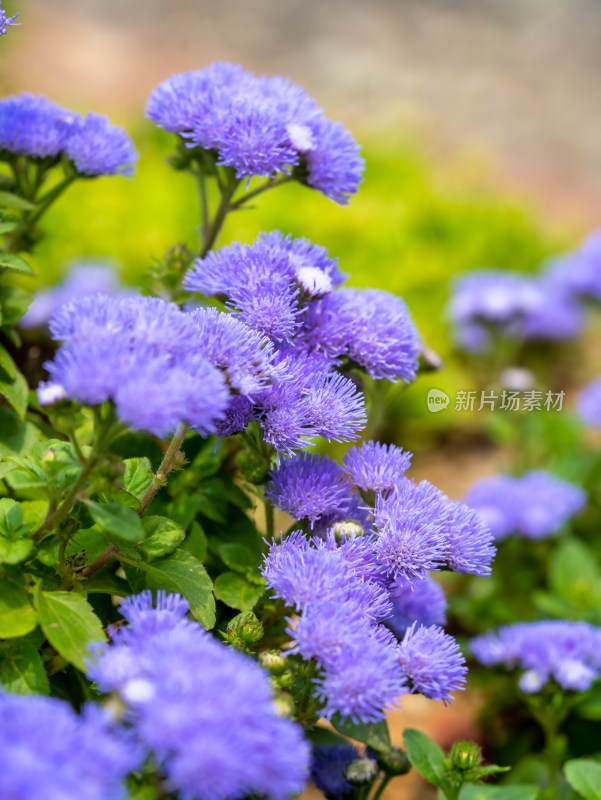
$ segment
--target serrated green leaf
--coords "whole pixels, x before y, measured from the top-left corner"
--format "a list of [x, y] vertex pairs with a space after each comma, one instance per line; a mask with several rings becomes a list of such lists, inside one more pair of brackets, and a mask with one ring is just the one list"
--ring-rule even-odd
[[[183, 595], [189, 601], [191, 614], [209, 630], [215, 625], [215, 604], [212, 588], [212, 583], [203, 565], [190, 553], [181, 549], [165, 558], [150, 563], [140, 562], [129, 565], [143, 571], [145, 578], [143, 585], [138, 582], [136, 590], [143, 588], [154, 590], [163, 589], [170, 593], [177, 592]], [[128, 570], [128, 579], [129, 573], [133, 570]]]
[[219, 546], [218, 551], [219, 556], [224, 563], [232, 570], [244, 574], [248, 571], [256, 568], [257, 564], [253, 554], [250, 550], [242, 545], [234, 543], [224, 543]]
[[459, 800], [536, 800], [539, 793], [539, 787], [531, 785], [518, 785], [498, 786], [466, 784], [462, 788], [459, 795]]
[[250, 583], [239, 574], [232, 572], [223, 572], [215, 579], [214, 590], [215, 596], [224, 603], [230, 607], [242, 611], [250, 611], [261, 597], [264, 592], [264, 587], [258, 587]]
[[88, 500], [86, 503], [93, 519], [112, 541], [118, 545], [122, 543], [134, 543], [142, 541], [146, 535], [140, 518], [132, 509], [115, 504], [102, 504]]
[[23, 513], [20, 504], [16, 501], [10, 498], [0, 498], [0, 532], [7, 534], [16, 532], [23, 525]]
[[0, 191], [0, 206], [3, 206], [20, 210], [29, 211], [34, 210], [35, 205], [20, 196], [10, 192], [4, 191]]
[[49, 695], [50, 690], [47, 675], [40, 655], [36, 646], [27, 640], [17, 639], [6, 643], [0, 647], [0, 684], [5, 692], [24, 695], [35, 694]]
[[122, 478], [123, 488], [139, 501], [143, 498], [153, 479], [153, 473], [149, 459], [145, 457], [139, 458], [131, 458], [124, 461], [125, 467], [125, 471]]
[[391, 748], [391, 742], [387, 722], [384, 720], [374, 723], [354, 723], [349, 720], [343, 721], [338, 713], [332, 717], [331, 723], [334, 728], [343, 735], [365, 744], [381, 752], [388, 752]]
[[20, 256], [16, 254], [3, 252], [0, 251], [0, 268], [7, 269], [27, 274], [35, 274], [34, 271], [28, 263]]
[[50, 643], [62, 656], [84, 672], [91, 645], [106, 640], [101, 622], [86, 599], [80, 595], [70, 592], [59, 591], [53, 592], [39, 591], [36, 600], [39, 622], [46, 637]]
[[28, 535], [34, 527], [30, 523], [23, 525], [23, 514], [20, 504], [9, 498], [1, 498], [0, 503], [0, 562], [7, 564], [17, 564], [26, 558], [32, 549], [33, 543]]
[[0, 394], [5, 398], [15, 411], [22, 422], [24, 420], [27, 409], [29, 388], [25, 377], [18, 371], [12, 380], [4, 370], [0, 370]]
[[444, 752], [437, 744], [422, 732], [412, 729], [405, 729], [404, 734], [404, 742], [407, 755], [411, 763], [425, 779], [436, 786], [441, 786], [444, 780], [445, 770], [443, 764]]
[[143, 527], [146, 533], [146, 539], [138, 546], [138, 550], [145, 560], [151, 561], [166, 555], [174, 551], [178, 545], [182, 542], [185, 536], [184, 530], [172, 520], [167, 517], [159, 516], [149, 516], [142, 519]]
[[27, 592], [6, 580], [0, 580], [0, 639], [7, 639], [24, 636], [33, 630], [37, 624], [36, 612], [31, 603]]
[[581, 795], [586, 800], [601, 800], [601, 763], [588, 759], [573, 759], [566, 762], [564, 766], [564, 770], [566, 778], [571, 787]]

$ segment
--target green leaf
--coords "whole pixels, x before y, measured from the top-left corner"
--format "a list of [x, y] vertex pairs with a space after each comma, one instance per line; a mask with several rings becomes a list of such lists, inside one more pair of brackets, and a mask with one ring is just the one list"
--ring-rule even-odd
[[63, 591], [50, 592], [40, 591], [37, 596], [37, 604], [38, 618], [43, 631], [50, 644], [66, 659], [84, 672], [87, 658], [89, 657], [91, 644], [106, 640], [101, 622], [86, 599], [80, 595]]
[[17, 369], [15, 364], [12, 358], [5, 348], [0, 345], [0, 367], [7, 375], [9, 379], [14, 379], [17, 373]]
[[0, 407], [0, 457], [18, 456], [28, 450], [39, 437], [39, 431], [37, 427], [29, 421], [21, 422], [14, 412], [8, 409]]
[[558, 594], [570, 602], [579, 606], [585, 606], [598, 605], [598, 589], [600, 573], [599, 566], [594, 554], [585, 544], [575, 539], [565, 539], [559, 543], [549, 561], [549, 582], [552, 589]]
[[39, 694], [48, 695], [50, 691], [48, 679], [41, 657], [35, 644], [26, 640], [18, 639], [3, 644], [0, 648], [0, 684], [6, 692], [25, 695], [30, 694]]
[[214, 592], [216, 597], [230, 607], [236, 609], [243, 611], [250, 611], [264, 593], [264, 587], [258, 587], [250, 583], [240, 575], [233, 572], [224, 572], [217, 577], [214, 586]]
[[15, 532], [23, 525], [23, 514], [20, 504], [14, 500], [9, 498], [2, 498], [0, 501], [0, 532], [6, 534]]
[[101, 504], [88, 500], [86, 503], [93, 519], [112, 541], [118, 545], [122, 543], [134, 543], [143, 540], [146, 534], [140, 518], [134, 510], [115, 504]]
[[0, 639], [6, 639], [24, 636], [33, 630], [37, 625], [37, 617], [27, 592], [6, 580], [0, 580]]
[[7, 564], [16, 564], [24, 560], [33, 549], [33, 542], [28, 535], [33, 528], [32, 524], [23, 524], [23, 515], [21, 505], [10, 498], [1, 498], [0, 503], [0, 562]]
[[169, 516], [173, 519], [186, 530], [187, 530], [197, 513], [201, 505], [201, 498], [195, 494], [183, 493], [178, 496], [169, 506]]
[[20, 420], [23, 421], [27, 410], [29, 388], [25, 377], [18, 371], [12, 380], [4, 370], [0, 370], [0, 393], [8, 402], [16, 412]]
[[566, 778], [572, 788], [580, 794], [587, 800], [601, 800], [601, 763], [588, 759], [573, 759], [566, 762], [564, 766], [564, 770]]
[[31, 302], [31, 294], [21, 288], [12, 286], [0, 286], [0, 304], [2, 311], [2, 324], [6, 326], [13, 325], [21, 319], [27, 310]]
[[35, 205], [21, 197], [10, 192], [4, 191], [0, 191], [0, 206], [8, 207], [26, 211], [30, 211], [34, 209]]
[[106, 594], [126, 597], [131, 593], [128, 582], [112, 573], [102, 570], [89, 577], [83, 584], [84, 591], [88, 594]]
[[193, 554], [200, 562], [206, 561], [208, 544], [206, 535], [200, 523], [194, 521], [190, 526], [189, 530], [181, 547]]
[[145, 573], [144, 587], [153, 590], [164, 589], [168, 592], [179, 592], [189, 601], [191, 614], [209, 630], [215, 625], [215, 604], [212, 589], [212, 583], [203, 565], [189, 552], [182, 550], [178, 550], [167, 557], [150, 563], [136, 562], [131, 565]]
[[29, 274], [35, 274], [34, 271], [28, 263], [20, 256], [12, 253], [0, 252], [0, 268], [2, 268]]
[[224, 483], [217, 478], [206, 480], [197, 487], [196, 494], [199, 501], [199, 509], [200, 513], [212, 521], [222, 524], [225, 524], [227, 517], [227, 505], [224, 493]]
[[18, 225], [18, 220], [7, 220], [5, 221], [0, 221], [0, 235], [5, 235], [5, 234], [13, 231]]
[[243, 574], [250, 570], [256, 569], [257, 564], [252, 552], [247, 548], [242, 545], [234, 543], [224, 543], [219, 546], [218, 553], [220, 558], [230, 569]]
[[352, 738], [360, 742], [364, 743], [381, 752], [388, 752], [391, 748], [391, 742], [387, 723], [385, 720], [375, 723], [353, 723], [349, 720], [343, 722], [339, 714], [335, 714], [332, 718], [331, 723], [335, 730], [347, 737]]
[[539, 787], [531, 785], [518, 785], [498, 786], [466, 784], [462, 788], [459, 795], [459, 800], [536, 800], [539, 793]]
[[139, 507], [139, 502], [144, 496], [153, 479], [153, 473], [149, 459], [145, 457], [139, 458], [131, 458], [124, 461], [125, 467], [125, 471], [122, 478], [123, 489], [138, 500], [136, 507]]
[[159, 516], [149, 516], [143, 518], [142, 523], [146, 536], [145, 540], [138, 546], [138, 550], [146, 560], [151, 561], [168, 554], [174, 551], [179, 544], [184, 540], [185, 534], [184, 530], [176, 523], [167, 517]]
[[411, 763], [425, 779], [436, 786], [441, 786], [444, 780], [445, 772], [443, 764], [444, 752], [436, 743], [427, 736], [419, 731], [412, 729], [406, 729], [404, 733], [404, 740], [406, 752]]

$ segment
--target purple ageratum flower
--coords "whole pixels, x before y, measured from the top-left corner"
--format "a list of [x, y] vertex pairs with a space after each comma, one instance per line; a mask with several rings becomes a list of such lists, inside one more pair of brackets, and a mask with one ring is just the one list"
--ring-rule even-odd
[[46, 364], [51, 383], [41, 386], [40, 402], [50, 402], [62, 395], [92, 406], [110, 399], [115, 401], [118, 413], [132, 428], [148, 430], [158, 435], [166, 435], [184, 421], [203, 433], [214, 432], [218, 421], [222, 419], [231, 399], [223, 374], [205, 356], [198, 342], [197, 328], [192, 319], [176, 306], [154, 298], [114, 298], [97, 295], [63, 305], [49, 324], [53, 337], [65, 341], [53, 361]]
[[464, 658], [455, 639], [437, 626], [425, 627], [414, 622], [408, 630], [398, 648], [398, 658], [403, 672], [411, 686], [412, 691], [436, 700], [441, 700], [446, 704], [453, 700], [451, 692], [464, 688], [467, 670]]
[[543, 274], [538, 278], [537, 283], [539, 291], [539, 302], [525, 316], [521, 324], [523, 336], [527, 340], [558, 341], [573, 339], [582, 333], [586, 323], [586, 314], [581, 304], [562, 287], [550, 276]]
[[338, 270], [336, 261], [329, 258], [324, 248], [313, 245], [305, 239], [293, 239], [276, 231], [269, 234], [261, 234], [253, 245], [233, 244], [198, 260], [185, 278], [185, 287], [192, 291], [229, 298], [229, 304], [240, 319], [250, 326], [278, 341], [291, 337], [300, 323], [301, 297], [318, 297], [326, 294], [343, 279]]
[[345, 772], [350, 763], [361, 755], [352, 744], [341, 744], [339, 745], [318, 745], [313, 748], [311, 767], [311, 779], [324, 794], [327, 800], [343, 800], [347, 796], [351, 796], [355, 791], [353, 786], [346, 781]]
[[424, 575], [426, 571], [439, 569], [445, 563], [454, 571], [486, 576], [490, 574], [490, 565], [495, 553], [491, 534], [487, 527], [473, 511], [460, 503], [452, 502], [439, 490], [426, 481], [416, 484], [404, 477], [399, 487], [386, 497], [376, 496], [375, 520], [378, 536], [375, 549], [380, 561], [394, 579], [400, 577], [410, 580]]
[[415, 379], [420, 348], [417, 331], [410, 318], [405, 304], [400, 298], [386, 292], [374, 289], [341, 289], [310, 305], [303, 321], [303, 326], [297, 337], [301, 348], [325, 353], [332, 358], [343, 356], [356, 363], [376, 379], [401, 380], [408, 383]]
[[357, 438], [367, 422], [364, 397], [353, 381], [337, 373], [331, 373], [313, 381], [304, 390], [304, 398], [308, 408], [308, 417], [317, 434], [328, 440], [341, 442]]
[[511, 534], [520, 534], [531, 539], [540, 539], [556, 534], [571, 518], [582, 510], [586, 502], [586, 495], [581, 488], [543, 471], [534, 471], [517, 478], [504, 475], [499, 475], [484, 479], [476, 483], [469, 492], [465, 500], [490, 527], [494, 537], [498, 540], [506, 537]]
[[581, 391], [577, 403], [577, 411], [582, 421], [587, 425], [596, 428], [601, 428], [601, 377], [599, 377]]
[[375, 523], [378, 533], [374, 549], [380, 563], [393, 579], [402, 577], [408, 580], [421, 577], [429, 570], [439, 569], [444, 563], [446, 546], [445, 533], [452, 518], [451, 510], [445, 496], [427, 481], [422, 481], [417, 485], [407, 479], [403, 479], [400, 485], [389, 496], [376, 496]]
[[366, 636], [360, 641], [354, 641], [341, 654], [326, 665], [322, 676], [316, 679], [316, 694], [325, 704], [322, 714], [329, 719], [336, 713], [355, 722], [375, 722], [384, 718], [387, 711], [398, 705], [399, 698], [408, 691], [405, 678], [400, 669], [397, 654], [397, 645], [393, 635], [382, 626], [372, 626]]
[[410, 465], [412, 455], [398, 447], [391, 445], [387, 446], [378, 442], [371, 441], [363, 443], [360, 447], [354, 447], [348, 450], [343, 461], [345, 470], [353, 484], [362, 490], [378, 493], [386, 493], [391, 491], [398, 485]]
[[217, 153], [218, 163], [235, 169], [237, 177], [270, 176], [299, 167], [298, 178], [343, 205], [357, 191], [364, 167], [357, 145], [340, 123], [333, 123], [326, 119], [313, 100], [298, 86], [280, 77], [258, 77], [233, 64], [215, 63], [203, 70], [175, 75], [160, 84], [151, 94], [146, 111], [147, 116], [168, 131], [175, 132], [190, 140], [191, 144]]
[[265, 493], [272, 503], [298, 520], [307, 519], [313, 524], [322, 515], [336, 509], [346, 500], [348, 493], [348, 486], [343, 472], [339, 465], [328, 457], [303, 453], [294, 457], [283, 459], [280, 466], [270, 472], [270, 479]]
[[[278, 800], [301, 791], [309, 769], [309, 751], [298, 725], [276, 715], [269, 678], [262, 668], [242, 654], [219, 643], [197, 623], [186, 620], [187, 603], [177, 595], [175, 603], [159, 593], [156, 610], [152, 608], [152, 596], [147, 592], [127, 607], [130, 625], [114, 634], [112, 644], [101, 645], [89, 673], [103, 691], [117, 691], [129, 709], [128, 719], [133, 732], [158, 763], [166, 776], [167, 789], [193, 800], [221, 800], [241, 798], [253, 794], [265, 794]], [[127, 671], [123, 669], [123, 662], [129, 662]], [[114, 658], [120, 651], [124, 659]]]
[[230, 401], [223, 418], [216, 423], [216, 431], [217, 435], [223, 438], [227, 438], [244, 430], [253, 419], [253, 405], [249, 398], [243, 395], [235, 395], [230, 398]]
[[90, 112], [72, 131], [65, 145], [65, 151], [68, 157], [74, 164], [78, 172], [87, 176], [109, 175], [118, 174], [129, 175], [133, 174], [133, 166], [138, 157], [136, 150], [128, 134], [121, 128], [112, 124], [108, 118], [101, 114]]
[[4, 35], [8, 33], [7, 28], [11, 26], [18, 26], [22, 23], [16, 23], [15, 21], [19, 14], [19, 12], [10, 17], [7, 16], [7, 12], [2, 9], [0, 3], [0, 35]]
[[5, 150], [12, 153], [37, 158], [55, 157], [61, 154], [73, 130], [78, 124], [80, 119], [79, 115], [60, 106], [44, 97], [24, 92], [17, 96], [9, 96], [0, 100], [0, 151]]
[[588, 690], [601, 674], [601, 660], [600, 656], [601, 630], [583, 622], [553, 621], [511, 624], [474, 638], [470, 644], [471, 651], [479, 662], [486, 666], [502, 665], [508, 669], [520, 668], [524, 670], [519, 681], [520, 688], [527, 693], [539, 692], [552, 679], [564, 689], [582, 692]]
[[578, 249], [568, 255], [552, 260], [546, 269], [545, 274], [557, 289], [576, 299], [583, 299], [588, 298], [597, 302], [601, 301], [601, 231], [596, 231], [587, 237]]
[[392, 615], [385, 620], [385, 624], [393, 631], [398, 638], [402, 639], [408, 629], [414, 622], [427, 627], [446, 624], [446, 614], [447, 602], [442, 586], [427, 575], [422, 578], [411, 581], [399, 578], [390, 586], [390, 595], [392, 602]]
[[365, 162], [360, 153], [360, 148], [348, 130], [339, 122], [334, 122], [322, 117], [312, 125], [312, 137], [316, 144], [306, 152], [305, 159], [307, 174], [306, 181], [308, 185], [320, 191], [326, 196], [343, 206], [349, 203], [349, 196], [357, 192], [365, 167]]
[[37, 292], [25, 315], [19, 322], [19, 327], [28, 328], [40, 327], [47, 324], [49, 320], [61, 306], [73, 300], [95, 294], [112, 295], [126, 294], [126, 290], [121, 287], [117, 274], [112, 263], [89, 260], [73, 261], [65, 278], [60, 285]]
[[100, 708], [91, 706], [85, 707], [81, 715], [76, 714], [69, 704], [56, 698], [36, 696], [19, 696], [0, 693], [0, 796], [17, 800], [55, 800], [85, 796], [87, 800], [120, 800], [127, 795], [122, 781], [132, 771], [141, 767], [142, 755], [129, 738], [116, 728]]
[[523, 322], [531, 313], [540, 309], [542, 297], [540, 288], [535, 279], [520, 274], [497, 270], [482, 270], [463, 274], [454, 282], [452, 295], [448, 308], [448, 315], [454, 327], [458, 344], [465, 350], [478, 351], [486, 349], [491, 343], [491, 330], [507, 335], [520, 335]]
[[459, 502], [448, 501], [451, 508], [452, 517], [449, 525], [445, 532], [446, 545], [445, 550], [446, 562], [450, 569], [461, 574], [471, 574], [485, 577], [491, 575], [491, 565], [496, 553], [496, 549], [493, 543], [493, 535], [486, 524], [473, 509]]
[[265, 337], [230, 315], [218, 311], [212, 308], [202, 308], [191, 312], [189, 316], [196, 328], [195, 336], [197, 345], [212, 364], [224, 371], [228, 382], [234, 390], [251, 397], [257, 394], [277, 379], [282, 369], [275, 366], [276, 353], [273, 344]]

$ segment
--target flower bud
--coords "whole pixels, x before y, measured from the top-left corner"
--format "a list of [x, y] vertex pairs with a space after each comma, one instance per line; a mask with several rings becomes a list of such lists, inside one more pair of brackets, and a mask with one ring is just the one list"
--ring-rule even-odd
[[381, 770], [389, 776], [397, 776], [405, 774], [410, 770], [411, 765], [404, 751], [397, 747], [392, 747], [389, 751], [385, 752], [377, 751], [368, 747], [368, 755], [376, 760]]
[[375, 760], [370, 758], [357, 758], [350, 762], [345, 771], [345, 776], [348, 782], [354, 785], [359, 785], [364, 784], [372, 780], [377, 775], [377, 764]]
[[253, 612], [247, 612], [239, 614], [229, 622], [223, 635], [224, 638], [227, 643], [239, 649], [246, 651], [251, 650], [254, 645], [262, 638], [264, 631], [262, 623], [257, 618]]
[[462, 740], [458, 740], [453, 745], [448, 756], [450, 763], [452, 769], [463, 771], [472, 769], [480, 764], [482, 756], [480, 747], [475, 743]]
[[263, 651], [259, 654], [259, 661], [272, 675], [277, 676], [281, 675], [286, 670], [287, 666], [286, 660], [279, 651], [273, 650]]

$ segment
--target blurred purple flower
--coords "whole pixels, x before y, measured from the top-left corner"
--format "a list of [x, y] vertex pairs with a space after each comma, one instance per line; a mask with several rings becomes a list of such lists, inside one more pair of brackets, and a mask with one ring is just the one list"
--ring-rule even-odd
[[65, 146], [66, 155], [74, 164], [78, 172], [88, 176], [111, 175], [115, 174], [132, 175], [138, 156], [132, 141], [128, 134], [120, 127], [112, 124], [108, 118], [101, 114], [89, 112], [86, 116], [71, 132]]

